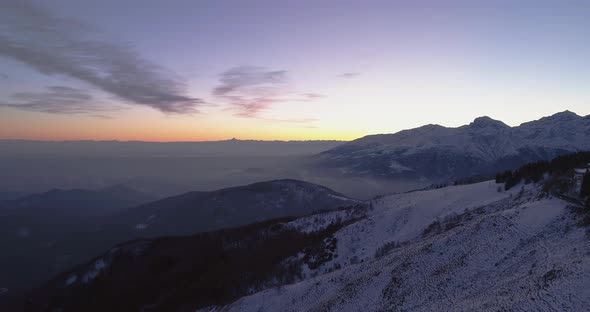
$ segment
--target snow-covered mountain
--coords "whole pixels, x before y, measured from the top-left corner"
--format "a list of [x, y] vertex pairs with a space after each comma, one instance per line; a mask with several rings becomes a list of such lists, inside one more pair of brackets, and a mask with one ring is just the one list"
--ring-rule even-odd
[[28, 299], [32, 309], [58, 309], [62, 311], [138, 310], [151, 311], [363, 311], [500, 311], [505, 310], [540, 311], [561, 310], [582, 311], [590, 307], [590, 256], [590, 244], [586, 228], [579, 226], [579, 218], [566, 201], [548, 196], [536, 185], [519, 186], [505, 192], [501, 185], [490, 181], [481, 183], [384, 196], [359, 206], [296, 218], [282, 219], [197, 236], [143, 240], [119, 245], [92, 261], [58, 276]]
[[577, 151], [590, 150], [590, 116], [582, 117], [571, 112], [567, 111], [512, 127], [488, 117], [477, 118], [472, 123], [456, 128], [449, 128], [438, 125], [429, 125], [392, 134], [370, 135], [341, 145], [317, 155], [315, 159], [320, 166], [337, 168], [345, 174], [364, 175], [388, 177], [422, 178], [435, 181], [459, 179], [484, 174], [489, 174], [508, 169], [515, 168], [525, 163], [538, 160], [547, 160], [559, 155]]
[[[520, 193], [497, 193], [495, 183], [485, 182], [479, 184], [392, 196], [376, 201], [374, 210], [363, 220], [343, 228], [333, 235], [338, 243], [333, 259], [316, 271], [317, 276], [279, 289], [268, 289], [243, 298], [227, 306], [205, 308], [200, 311], [469, 311], [581, 311], [590, 308], [590, 290], [587, 283], [590, 278], [590, 241], [587, 236], [587, 230], [578, 226], [575, 215], [567, 207], [568, 203], [558, 199], [542, 197], [536, 188]], [[340, 264], [343, 269], [326, 274], [318, 272]]]

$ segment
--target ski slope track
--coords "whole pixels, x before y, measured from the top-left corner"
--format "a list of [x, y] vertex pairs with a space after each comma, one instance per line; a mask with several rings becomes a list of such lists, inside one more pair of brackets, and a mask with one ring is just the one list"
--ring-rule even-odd
[[[535, 185], [518, 186], [509, 191], [500, 190], [495, 182], [489, 182], [393, 195], [374, 200], [366, 218], [342, 228], [334, 234], [337, 242], [334, 259], [313, 270], [304, 267], [305, 276], [301, 282], [259, 292], [242, 298], [226, 306], [217, 306], [200, 309], [201, 312], [258, 311], [586, 311], [590, 308], [590, 239], [586, 228], [578, 226], [576, 216], [568, 207], [568, 202], [546, 196]], [[331, 220], [310, 222], [307, 218], [290, 222], [301, 231], [312, 231]], [[338, 218], [335, 212], [320, 215], [329, 219]]]

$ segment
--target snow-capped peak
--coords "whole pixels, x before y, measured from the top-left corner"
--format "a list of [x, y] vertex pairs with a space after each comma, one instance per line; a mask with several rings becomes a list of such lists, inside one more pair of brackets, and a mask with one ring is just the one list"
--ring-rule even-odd
[[[530, 162], [549, 159], [566, 153], [586, 150], [590, 150], [590, 118], [581, 116], [569, 111], [565, 111], [511, 128], [502, 122], [486, 116], [477, 118], [470, 124], [455, 128], [429, 125], [391, 134], [374, 135], [361, 138], [322, 153], [317, 158], [319, 163], [338, 168], [345, 173], [383, 177], [424, 178], [434, 181], [460, 179], [475, 175], [491, 174]], [[391, 164], [395, 164], [394, 168], [401, 166], [409, 170], [393, 170]]]
[[489, 128], [489, 127], [498, 129], [505, 128], [510, 128], [510, 127], [501, 121], [493, 119], [487, 116], [477, 117], [470, 125], [469, 123], [469, 127], [474, 128]]

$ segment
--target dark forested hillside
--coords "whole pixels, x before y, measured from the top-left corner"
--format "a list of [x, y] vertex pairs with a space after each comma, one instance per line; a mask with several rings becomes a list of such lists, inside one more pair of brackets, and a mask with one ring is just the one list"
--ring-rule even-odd
[[[122, 187], [109, 188], [98, 194], [85, 190], [55, 191], [25, 197], [14, 209], [10, 208], [11, 213], [0, 217], [0, 247], [11, 252], [0, 259], [0, 288], [8, 288], [8, 295], [36, 286], [62, 271], [89, 260], [115, 244], [140, 238], [187, 235], [235, 227], [276, 218], [305, 215], [316, 212], [354, 205], [357, 201], [319, 185], [295, 180], [276, 180], [206, 192], [191, 192], [124, 209], [114, 203], [113, 198], [135, 200], [136, 196], [124, 197], [125, 191]], [[123, 212], [104, 216], [105, 212], [114, 210]]]
[[550, 161], [539, 161], [527, 164], [515, 170], [511, 170], [505, 171], [496, 175], [496, 183], [504, 183], [506, 189], [509, 189], [521, 182], [529, 183], [534, 182], [539, 182], [547, 174], [548, 174], [556, 178], [565, 175], [576, 167], [585, 166], [590, 162], [590, 152], [580, 152], [561, 156], [555, 158]]
[[[330, 258], [324, 255], [332, 234], [345, 225], [360, 219], [363, 206], [348, 208], [349, 219], [337, 221], [311, 232], [303, 232], [285, 224], [293, 218], [277, 219], [238, 228], [183, 237], [169, 237], [134, 241], [118, 245], [92, 261], [60, 275], [35, 292], [28, 300], [27, 311], [193, 311], [197, 308], [212, 305], [224, 304], [257, 290], [293, 282], [301, 278], [301, 264]], [[294, 257], [300, 252], [306, 253], [307, 257]]]

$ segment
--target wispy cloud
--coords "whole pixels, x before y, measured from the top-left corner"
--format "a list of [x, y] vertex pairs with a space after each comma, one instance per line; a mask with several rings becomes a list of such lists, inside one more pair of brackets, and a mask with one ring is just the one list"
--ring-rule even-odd
[[290, 80], [287, 70], [270, 70], [264, 67], [248, 66], [241, 66], [232, 68], [220, 74], [219, 79], [220, 85], [214, 88], [212, 94], [230, 104], [229, 110], [233, 111], [236, 116], [279, 122], [304, 123], [315, 121], [315, 119], [306, 118], [300, 119], [277, 119], [261, 117], [259, 113], [272, 109], [274, 104], [286, 102], [310, 102], [325, 97], [324, 95], [312, 92], [294, 92], [290, 89], [288, 84]]
[[318, 93], [307, 92], [309, 93], [303, 93], [299, 94], [299, 98], [297, 98], [297, 101], [304, 102], [309, 102], [317, 100], [323, 98], [327, 97], [326, 96]]
[[234, 111], [235, 115], [241, 117], [257, 117], [260, 112], [267, 110], [269, 110], [274, 103], [282, 102], [283, 100], [277, 98], [267, 97], [258, 97], [236, 96], [226, 96], [226, 98], [231, 104], [233, 106], [228, 109]]
[[[40, 92], [18, 92], [11, 95], [10, 100], [0, 100], [0, 106], [5, 107], [22, 110], [58, 114], [87, 114], [110, 111], [121, 109], [108, 105], [100, 105], [87, 90], [80, 89], [63, 86], [50, 86], [46, 91]], [[100, 115], [104, 118], [106, 115]]]
[[358, 72], [345, 72], [338, 75], [337, 76], [337, 77], [346, 79], [350, 79], [358, 77], [361, 74]]
[[93, 114], [89, 116], [100, 119], [108, 120], [113, 119], [112, 117], [108, 115], [98, 114]]
[[272, 118], [262, 118], [262, 119], [273, 122], [281, 122], [299, 124], [308, 124], [313, 123], [318, 121], [318, 119], [314, 118], [296, 118], [290, 119]]
[[276, 88], [277, 85], [284, 85], [287, 80], [287, 70], [280, 70], [270, 71], [263, 67], [249, 66], [241, 66], [232, 68], [220, 74], [219, 80], [221, 84], [213, 90], [214, 95], [222, 96], [238, 92], [244, 93], [246, 91], [260, 90], [263, 88]]
[[[34, 5], [27, 0], [1, 0], [0, 5], [0, 55], [20, 61], [46, 75], [63, 75], [80, 80], [108, 93], [116, 96], [132, 104], [145, 105], [167, 113], [195, 113], [203, 101], [187, 95], [185, 81], [158, 65], [143, 58], [130, 45], [116, 44], [100, 38], [101, 34], [88, 25], [76, 20], [59, 17], [46, 8]], [[69, 110], [62, 106], [54, 111], [76, 111], [82, 109], [76, 105]], [[33, 106], [40, 110], [40, 105], [54, 101], [40, 101], [36, 98]], [[46, 111], [53, 111], [55, 106], [50, 106]]]
[[288, 78], [286, 70], [268, 70], [264, 67], [246, 66], [242, 66], [232, 68], [220, 74], [219, 79], [220, 85], [214, 88], [213, 95], [221, 98], [227, 101], [231, 105], [230, 109], [234, 111], [237, 116], [244, 117], [255, 117], [261, 111], [269, 109], [272, 104], [285, 101], [283, 97], [286, 92], [286, 85]]

